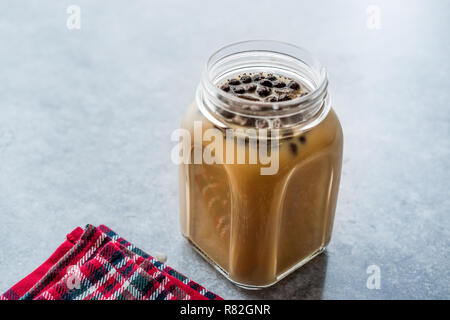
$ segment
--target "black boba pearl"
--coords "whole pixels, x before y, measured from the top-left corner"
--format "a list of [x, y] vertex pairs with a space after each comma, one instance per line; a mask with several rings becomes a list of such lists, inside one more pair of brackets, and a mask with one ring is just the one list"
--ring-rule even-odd
[[247, 126], [254, 127], [255, 125], [255, 119], [253, 118], [247, 118], [246, 125]]
[[257, 86], [254, 84], [249, 84], [251, 85], [247, 85], [244, 87], [247, 92], [254, 92], [256, 90]]
[[287, 101], [291, 100], [291, 99], [287, 94], [283, 94], [279, 96], [279, 101]]
[[298, 153], [298, 149], [296, 144], [294, 143], [290, 143], [289, 145], [292, 153], [293, 153], [293, 154], [295, 157]]
[[270, 81], [266, 79], [264, 79], [260, 81], [260, 84], [266, 87], [272, 87], [273, 85], [274, 84]]
[[229, 92], [230, 90], [230, 86], [226, 84], [225, 84], [221, 86], [221, 89], [226, 92]]
[[268, 122], [266, 120], [260, 119], [258, 120], [256, 120], [255, 123], [256, 127], [261, 129], [263, 128], [267, 128], [268, 126]]
[[263, 75], [257, 74], [259, 75], [255, 75], [253, 78], [253, 82], [254, 80], [255, 82], [265, 78]]
[[265, 87], [260, 87], [257, 91], [258, 95], [262, 97], [266, 97], [266, 96], [270, 95], [271, 91], [269, 88]]
[[229, 84], [232, 85], [239, 85], [241, 82], [237, 79], [231, 79], [230, 81], [229, 79]]
[[288, 87], [294, 90], [298, 90], [300, 87], [300, 86], [297, 82], [293, 81], [290, 81], [288, 85]]
[[278, 98], [274, 96], [271, 97], [267, 100], [270, 102], [278, 102]]
[[224, 118], [229, 119], [233, 118], [234, 114], [222, 109], [221, 109], [217, 111], [219, 112], [218, 113], [222, 115]]
[[278, 88], [282, 88], [286, 86], [286, 84], [282, 81], [277, 80], [277, 82], [276, 80], [273, 84], [274, 87]]
[[252, 80], [250, 76], [245, 75], [241, 77], [240, 80], [244, 83], [250, 83]]
[[306, 143], [306, 139], [305, 136], [302, 135], [297, 139], [301, 142], [299, 143], [305, 144]]
[[274, 81], [278, 78], [272, 75], [269, 75], [267, 79], [271, 81]]
[[240, 86], [236, 86], [238, 87], [234, 87], [233, 92], [237, 94], [241, 94], [245, 93], [245, 91], [244, 87]]

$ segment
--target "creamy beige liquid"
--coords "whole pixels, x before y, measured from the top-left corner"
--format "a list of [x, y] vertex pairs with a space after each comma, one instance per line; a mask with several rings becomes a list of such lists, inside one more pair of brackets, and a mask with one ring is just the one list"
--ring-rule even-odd
[[[260, 175], [260, 164], [183, 164], [180, 169], [181, 221], [183, 234], [189, 239], [206, 255], [225, 271], [232, 280], [241, 284], [251, 286], [265, 286], [276, 282], [278, 277], [291, 268], [303, 262], [324, 248], [330, 240], [340, 177], [343, 142], [341, 126], [334, 111], [330, 111], [323, 121], [308, 131], [295, 131], [294, 136], [281, 138], [278, 149], [273, 152], [279, 152], [279, 172], [274, 175]], [[191, 131], [193, 137], [193, 121], [202, 121], [204, 129], [212, 128], [213, 124], [201, 114], [195, 103], [188, 108], [182, 123], [182, 127]], [[235, 147], [248, 149], [253, 146], [246, 144]]]

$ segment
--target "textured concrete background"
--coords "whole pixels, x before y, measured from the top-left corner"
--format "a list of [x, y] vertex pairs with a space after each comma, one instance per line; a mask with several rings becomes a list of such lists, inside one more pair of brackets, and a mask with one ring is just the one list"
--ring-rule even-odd
[[[4, 291], [44, 261], [75, 226], [103, 223], [151, 254], [158, 251], [168, 254], [168, 264], [226, 298], [305, 298], [309, 299], [364, 298], [450, 298], [449, 220], [450, 92], [450, 44], [448, 40], [450, 3], [446, 1], [285, 1], [279, 8], [269, 1], [58, 1], [28, 1], [2, 0], [0, 7], [0, 291]], [[255, 292], [238, 289], [219, 275], [190, 248], [178, 231], [177, 167], [170, 162], [171, 132], [178, 127], [184, 110], [192, 99], [204, 63], [212, 51], [227, 43], [254, 38], [277, 39], [301, 45], [315, 53], [328, 68], [335, 109], [340, 116], [345, 136], [344, 168], [333, 238], [328, 251], [271, 289]], [[71, 3], [81, 6], [81, 30], [66, 29], [67, 8]], [[371, 263], [381, 267], [381, 290], [368, 290], [366, 269]], [[371, 30], [366, 27], [368, 4], [378, 5], [381, 10], [381, 30]]]

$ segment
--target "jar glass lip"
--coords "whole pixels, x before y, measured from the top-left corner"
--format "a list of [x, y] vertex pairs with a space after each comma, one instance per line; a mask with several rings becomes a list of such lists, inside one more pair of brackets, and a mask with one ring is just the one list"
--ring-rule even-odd
[[[310, 52], [303, 48], [286, 42], [274, 40], [247, 40], [229, 44], [215, 51], [208, 59], [204, 71], [203, 80], [203, 84], [209, 92], [215, 95], [219, 95], [236, 104], [254, 105], [263, 107], [277, 105], [280, 109], [300, 106], [306, 104], [310, 101], [314, 101], [326, 93], [328, 82], [326, 69]], [[269, 55], [274, 54], [288, 58], [293, 62], [301, 63], [310, 68], [315, 77], [313, 85], [308, 93], [302, 96], [287, 101], [279, 102], [253, 101], [242, 98], [220, 89], [217, 85], [216, 78], [212, 72], [216, 64], [231, 57], [246, 53], [248, 54], [257, 52]]]

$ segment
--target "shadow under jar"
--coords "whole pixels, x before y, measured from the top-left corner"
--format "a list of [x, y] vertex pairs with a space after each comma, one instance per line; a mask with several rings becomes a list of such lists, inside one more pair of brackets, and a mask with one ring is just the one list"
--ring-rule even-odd
[[[271, 286], [323, 251], [330, 240], [337, 198], [341, 169], [343, 142], [342, 130], [338, 119], [330, 104], [326, 70], [308, 52], [296, 46], [274, 41], [247, 41], [224, 47], [210, 57], [196, 93], [196, 99], [187, 110], [181, 126], [188, 131], [192, 139], [184, 142], [187, 150], [184, 156], [188, 161], [180, 165], [180, 207], [182, 233], [205, 258], [234, 283], [245, 288], [261, 288]], [[276, 173], [261, 174], [270, 165], [258, 158], [256, 162], [250, 163], [251, 154], [256, 155], [265, 144], [272, 162], [277, 161]], [[195, 161], [196, 156], [202, 156], [216, 138], [225, 148], [219, 155], [211, 153], [222, 161]], [[208, 128], [219, 132], [210, 139], [193, 139], [204, 136], [195, 132], [200, 126], [204, 134]], [[238, 160], [238, 154], [245, 156], [245, 164]], [[263, 93], [264, 86], [271, 90]]]

